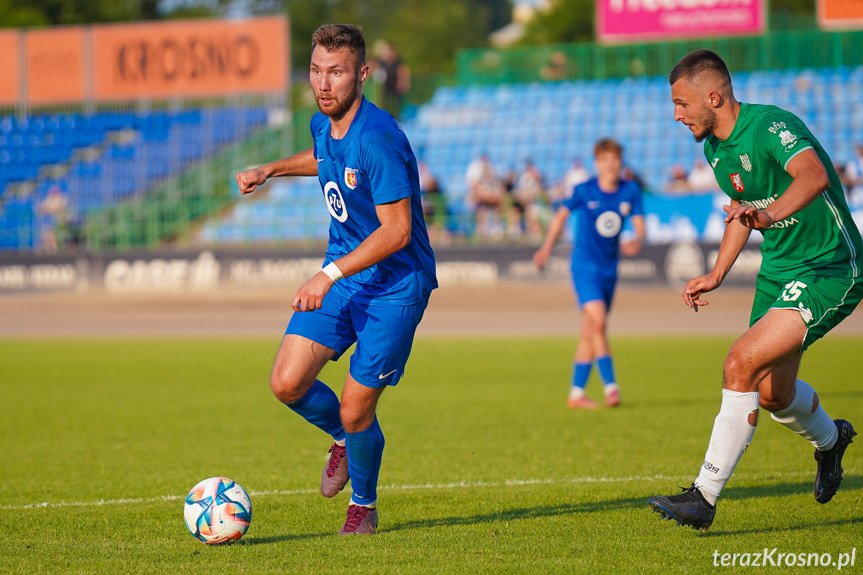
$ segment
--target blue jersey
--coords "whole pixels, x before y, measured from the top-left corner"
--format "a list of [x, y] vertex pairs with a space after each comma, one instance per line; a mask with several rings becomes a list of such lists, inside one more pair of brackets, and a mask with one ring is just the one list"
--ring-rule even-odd
[[391, 115], [364, 99], [344, 138], [340, 140], [331, 138], [329, 117], [321, 113], [314, 114], [310, 124], [314, 145], [314, 155], [318, 162], [318, 176], [331, 218], [325, 265], [353, 251], [381, 225], [374, 206], [410, 197], [412, 216], [411, 241], [406, 247], [365, 270], [337, 282], [332, 288], [349, 300], [372, 305], [403, 305], [423, 300], [437, 286], [434, 255], [430, 245], [422, 211], [417, 163], [406, 136]]
[[572, 196], [562, 204], [575, 215], [574, 232], [574, 248], [572, 254], [572, 268], [589, 266], [605, 270], [611, 275], [616, 273], [619, 256], [619, 235], [628, 216], [643, 215], [641, 188], [635, 181], [621, 180], [616, 192], [605, 192], [600, 189], [596, 177], [574, 187]]

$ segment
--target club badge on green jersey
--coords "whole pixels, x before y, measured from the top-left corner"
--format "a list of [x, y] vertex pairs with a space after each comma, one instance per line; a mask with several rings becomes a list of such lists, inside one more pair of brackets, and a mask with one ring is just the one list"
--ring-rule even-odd
[[785, 152], [790, 152], [796, 145], [798, 138], [798, 136], [794, 134], [789, 130], [784, 122], [773, 122], [771, 126], [768, 130], [774, 134], [778, 134], [780, 140], [780, 144], [785, 147]]
[[785, 123], [786, 122], [772, 122], [772, 123], [771, 127], [767, 129], [772, 133], [776, 133], [782, 129], [787, 127]]
[[745, 171], [750, 172], [752, 171], [752, 165], [748, 153], [739, 156], [741, 161], [742, 166]]
[[739, 173], [734, 173], [729, 176], [732, 182], [733, 187], [737, 192], [742, 193], [744, 190], [744, 185], [741, 177]]

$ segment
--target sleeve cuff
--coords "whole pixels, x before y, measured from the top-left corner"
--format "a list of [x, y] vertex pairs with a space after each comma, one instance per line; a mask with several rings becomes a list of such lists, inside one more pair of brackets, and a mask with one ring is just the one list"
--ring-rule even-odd
[[403, 199], [412, 195], [412, 193], [409, 185], [398, 189], [377, 194], [373, 194], [373, 198], [375, 205], [387, 203]]

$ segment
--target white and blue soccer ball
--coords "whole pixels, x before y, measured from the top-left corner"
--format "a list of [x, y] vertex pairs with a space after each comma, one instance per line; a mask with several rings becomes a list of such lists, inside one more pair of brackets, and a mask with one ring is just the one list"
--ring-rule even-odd
[[184, 516], [186, 526], [194, 537], [207, 544], [220, 544], [240, 539], [246, 532], [250, 524], [252, 516], [252, 503], [247, 493], [236, 481], [223, 477], [213, 477], [204, 480], [194, 486], [185, 499]]

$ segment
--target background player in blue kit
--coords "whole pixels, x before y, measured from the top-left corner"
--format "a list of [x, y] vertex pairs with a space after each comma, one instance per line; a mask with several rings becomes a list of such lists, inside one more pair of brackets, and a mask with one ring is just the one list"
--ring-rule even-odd
[[[582, 330], [576, 350], [572, 385], [568, 399], [569, 408], [596, 409], [597, 403], [585, 396], [585, 388], [595, 360], [604, 384], [605, 404], [614, 408], [621, 403], [606, 332], [606, 324], [617, 280], [617, 270], [620, 251], [631, 256], [640, 250], [645, 238], [645, 230], [640, 187], [636, 182], [621, 180], [622, 158], [622, 146], [612, 139], [602, 139], [594, 147], [596, 177], [576, 186], [571, 197], [562, 204], [553, 217], [543, 244], [534, 256], [534, 263], [539, 269], [544, 266], [570, 215], [575, 214], [575, 231], [571, 265], [576, 294], [582, 314]], [[635, 232], [635, 238], [621, 243], [619, 238], [626, 218], [630, 218]]]
[[[309, 78], [320, 110], [311, 120], [314, 147], [293, 156], [237, 175], [239, 190], [247, 194], [273, 176], [317, 175], [331, 216], [328, 248], [323, 269], [302, 285], [292, 301], [293, 314], [276, 357], [269, 384], [277, 399], [334, 438], [321, 480], [321, 494], [334, 497], [351, 480], [353, 490], [345, 524], [338, 534], [373, 534], [378, 524], [376, 487], [385, 440], [375, 414], [378, 399], [387, 385], [396, 385], [403, 375], [415, 332], [433, 289], [437, 287], [434, 258], [423, 219], [417, 163], [407, 138], [392, 117], [366, 100], [361, 91], [368, 74], [362, 29], [352, 25], [322, 25], [314, 34]], [[356, 341], [341, 399], [317, 377], [326, 362], [338, 358]]]

